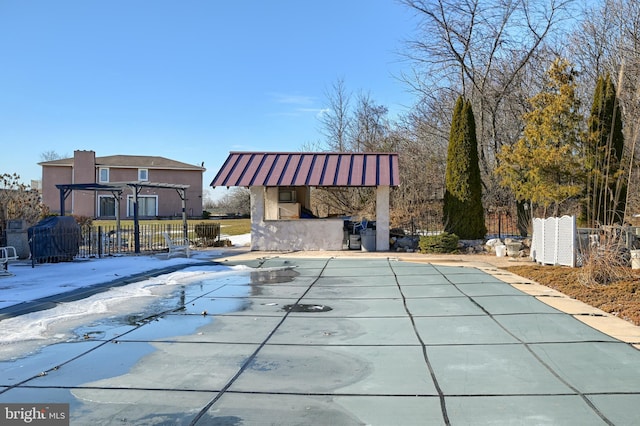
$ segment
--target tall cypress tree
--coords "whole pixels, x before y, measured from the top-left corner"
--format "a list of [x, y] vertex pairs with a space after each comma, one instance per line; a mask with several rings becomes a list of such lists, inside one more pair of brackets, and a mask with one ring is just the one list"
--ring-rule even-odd
[[471, 104], [460, 96], [454, 108], [449, 139], [445, 184], [443, 215], [445, 231], [456, 235], [462, 239], [480, 239], [485, 237], [486, 231], [482, 201], [482, 190], [477, 145], [475, 121]]
[[617, 222], [621, 223], [624, 217], [626, 198], [626, 186], [623, 179], [622, 158], [624, 147], [621, 114], [614, 84], [609, 74], [598, 78], [594, 94], [589, 123], [585, 161], [587, 176], [586, 198], [583, 210], [584, 217], [588, 225], [592, 226], [597, 223], [605, 225]]

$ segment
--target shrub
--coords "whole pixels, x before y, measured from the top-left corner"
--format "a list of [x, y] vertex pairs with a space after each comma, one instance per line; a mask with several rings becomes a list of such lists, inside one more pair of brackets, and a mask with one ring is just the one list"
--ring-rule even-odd
[[452, 253], [457, 252], [459, 239], [457, 235], [445, 232], [438, 235], [426, 236], [421, 236], [419, 243], [420, 253]]
[[93, 218], [88, 216], [76, 215], [72, 215], [75, 220], [81, 228], [86, 229], [90, 229], [92, 226], [93, 222]]
[[20, 176], [16, 174], [0, 173], [0, 229], [5, 225], [6, 221], [14, 219], [24, 219], [30, 226], [41, 220], [50, 212], [40, 201], [40, 197], [37, 191], [32, 189], [27, 185], [20, 183]]
[[232, 245], [232, 244], [231, 240], [227, 239], [221, 239], [223, 240], [218, 240], [214, 242], [213, 246], [216, 247], [231, 247]]
[[634, 275], [632, 271], [629, 267], [630, 257], [630, 253], [624, 244], [615, 238], [601, 243], [597, 246], [591, 246], [582, 251], [582, 268], [580, 268], [578, 275], [579, 282], [585, 286], [598, 285], [607, 285], [615, 283], [619, 281], [633, 281]]
[[197, 236], [205, 246], [213, 246], [220, 235], [220, 223], [205, 223], [203, 222], [195, 225], [194, 230]]

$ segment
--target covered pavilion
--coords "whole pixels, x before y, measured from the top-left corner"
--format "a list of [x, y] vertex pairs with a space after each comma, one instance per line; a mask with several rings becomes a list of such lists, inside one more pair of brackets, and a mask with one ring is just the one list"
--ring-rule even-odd
[[354, 153], [338, 152], [231, 152], [210, 185], [213, 187], [248, 187], [251, 193], [251, 250], [295, 251], [300, 250], [342, 250], [345, 235], [344, 226], [344, 217], [308, 218], [302, 213], [310, 209], [310, 192], [312, 188], [349, 187], [372, 187], [376, 189], [376, 216], [375, 251], [385, 251], [389, 249], [389, 201], [390, 187], [399, 185], [398, 153], [385, 152], [358, 152]]

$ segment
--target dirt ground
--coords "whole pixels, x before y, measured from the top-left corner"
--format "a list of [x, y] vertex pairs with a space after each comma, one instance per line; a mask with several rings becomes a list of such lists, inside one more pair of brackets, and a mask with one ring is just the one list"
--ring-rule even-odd
[[640, 325], [640, 270], [630, 270], [630, 277], [626, 279], [605, 285], [597, 284], [581, 284], [585, 280], [580, 276], [581, 268], [574, 268], [559, 266], [544, 266], [528, 263], [524, 265], [504, 266], [503, 269], [532, 280], [561, 292], [568, 296], [578, 300], [637, 325]]

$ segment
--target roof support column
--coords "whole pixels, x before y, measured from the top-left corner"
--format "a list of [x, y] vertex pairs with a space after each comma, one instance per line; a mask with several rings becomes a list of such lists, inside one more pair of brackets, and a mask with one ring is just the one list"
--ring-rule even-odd
[[139, 214], [138, 195], [141, 189], [141, 188], [136, 185], [130, 184], [130, 188], [132, 189], [133, 197], [133, 209], [134, 231], [134, 251], [136, 254], [140, 254], [140, 235], [139, 218]]
[[181, 199], [182, 205], [182, 211], [183, 231], [183, 239], [188, 240], [188, 223], [186, 209], [186, 189], [179, 188], [175, 188], [178, 194]]
[[60, 186], [61, 185], [57, 185], [58, 189], [59, 189], [60, 201], [60, 216], [64, 216], [65, 214], [65, 201], [66, 199], [72, 191], [72, 189], [68, 189]]
[[249, 188], [250, 190], [251, 216], [251, 250], [259, 250], [258, 242], [262, 239], [264, 223], [265, 207], [265, 186], [253, 186]]
[[278, 196], [279, 187], [265, 187], [264, 196], [264, 214], [262, 218], [264, 220], [276, 220], [280, 219], [279, 215]]
[[122, 190], [115, 191], [115, 190], [111, 192], [114, 198], [115, 213], [116, 227], [116, 252], [120, 252], [122, 248], [121, 223], [120, 218], [120, 202]]
[[389, 220], [390, 212], [389, 202], [390, 196], [390, 186], [378, 186], [376, 189], [376, 251], [388, 251], [390, 247], [389, 243], [390, 229], [389, 230], [390, 222], [390, 218]]

